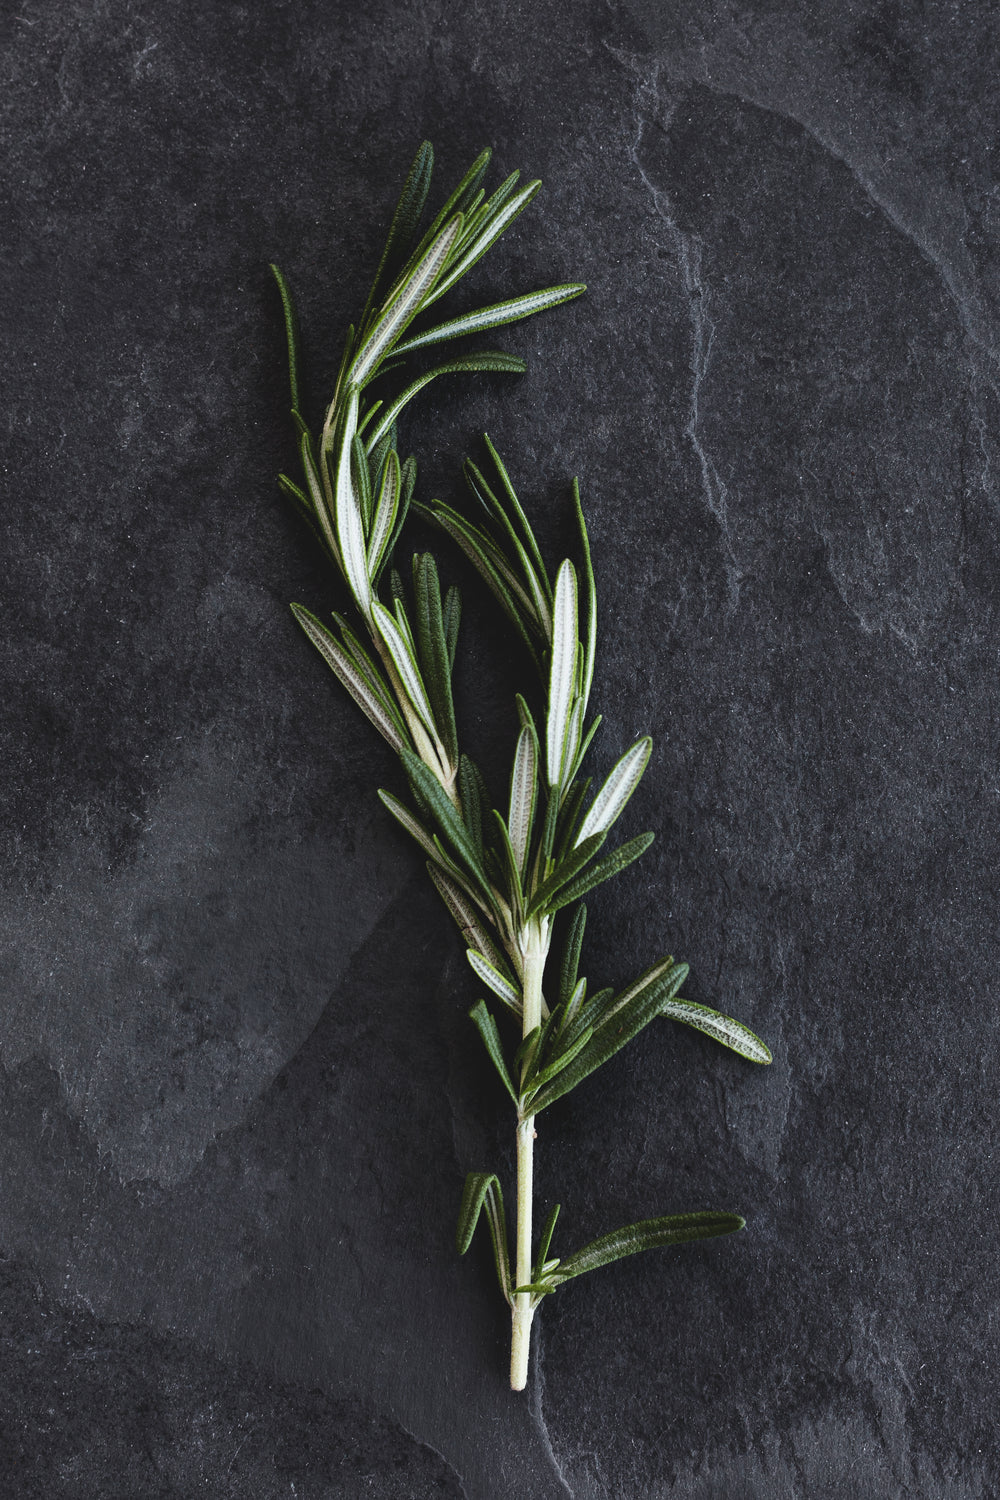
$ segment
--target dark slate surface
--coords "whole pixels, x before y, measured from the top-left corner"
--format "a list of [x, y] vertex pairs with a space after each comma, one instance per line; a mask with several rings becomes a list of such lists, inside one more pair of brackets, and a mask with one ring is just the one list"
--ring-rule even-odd
[[[998, 776], [998, 76], [1000, 25], [988, 0], [931, 7], [804, 0], [501, 4], [71, 4], [25, 0], [2, 15], [4, 438], [3, 1023], [0, 1033], [0, 1492], [14, 1500], [213, 1496], [675, 1497], [679, 1500], [985, 1499], [1000, 1490], [995, 1414]], [[526, 378], [441, 387], [409, 426], [427, 493], [452, 494], [459, 459], [488, 426], [554, 550], [566, 535], [565, 484], [578, 472], [591, 519], [602, 600], [599, 768], [647, 727], [657, 751], [628, 823], [658, 829], [653, 853], [593, 906], [589, 973], [617, 981], [667, 948], [692, 962], [690, 996], [735, 1012], [770, 1039], [775, 1065], [756, 1071], [695, 1036], [658, 1028], [553, 1113], [539, 1145], [539, 1195], [562, 1197], [567, 1244], [648, 1212], [738, 1207], [750, 1222], [738, 1239], [628, 1261], [550, 1299], [527, 1397], [505, 1390], [505, 1324], [485, 1246], [457, 1263], [450, 1238], [465, 1170], [510, 1163], [508, 1122], [463, 1014], [475, 996], [452, 929], [370, 789], [396, 771], [296, 632], [285, 603], [328, 599], [325, 575], [275, 493], [274, 473], [293, 462], [270, 257], [293, 277], [305, 318], [310, 386], [319, 405], [407, 159], [425, 134], [450, 177], [482, 143], [546, 181], [546, 193], [464, 297], [581, 276], [588, 298], [502, 337], [532, 362]], [[460, 704], [473, 741], [497, 770], [486, 728], [509, 711], [515, 667], [487, 668], [490, 610], [471, 609]]]

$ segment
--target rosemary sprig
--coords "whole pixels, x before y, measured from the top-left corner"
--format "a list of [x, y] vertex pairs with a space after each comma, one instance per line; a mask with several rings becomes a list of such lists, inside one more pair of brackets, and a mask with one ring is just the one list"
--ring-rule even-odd
[[[303, 486], [282, 475], [279, 484], [303, 514], [345, 582], [361, 634], [340, 614], [333, 615], [334, 631], [301, 605], [292, 608], [310, 639], [403, 763], [411, 804], [384, 789], [378, 795], [427, 856], [427, 871], [463, 936], [474, 975], [517, 1023], [521, 1039], [512, 1055], [484, 998], [469, 1012], [516, 1113], [517, 1207], [513, 1258], [510, 1251], [501, 1186], [495, 1173], [469, 1173], [459, 1213], [457, 1249], [465, 1251], [485, 1210], [500, 1286], [512, 1312], [511, 1385], [520, 1390], [526, 1384], [531, 1321], [541, 1299], [572, 1278], [639, 1250], [732, 1232], [745, 1222], [733, 1213], [690, 1213], [654, 1218], [613, 1231], [566, 1257], [550, 1254], [559, 1208], [556, 1204], [535, 1247], [532, 1229], [533, 1155], [537, 1116], [596, 1071], [657, 1017], [681, 1021], [756, 1063], [770, 1062], [768, 1047], [739, 1021], [680, 997], [688, 967], [666, 956], [618, 993], [606, 988], [592, 995], [579, 971], [586, 920], [585, 895], [641, 856], [654, 837], [648, 832], [605, 852], [606, 842], [646, 769], [652, 746], [643, 736], [618, 760], [594, 795], [581, 769], [600, 718], [587, 722], [597, 639], [596, 589], [578, 485], [572, 486], [583, 575], [565, 558], [552, 577], [505, 468], [487, 437], [490, 478], [469, 460], [464, 471], [476, 508], [475, 520], [437, 501], [412, 505], [417, 465], [397, 454], [397, 418], [411, 399], [439, 373], [524, 369], [522, 361], [493, 350], [459, 356], [410, 380], [396, 396], [372, 399], [370, 386], [413, 354], [434, 344], [511, 322], [580, 295], [583, 285], [562, 285], [511, 298], [414, 333], [411, 327], [489, 248], [533, 198], [540, 185], [511, 176], [487, 199], [481, 186], [490, 153], [480, 155], [423, 234], [419, 230], [434, 161], [426, 142], [411, 167], [365, 309], [346, 339], [336, 387], [317, 438], [300, 412], [295, 314], [288, 285], [274, 267], [285, 310], [293, 416], [299, 439]], [[392, 561], [411, 505], [456, 542], [494, 593], [542, 681], [516, 700], [519, 725], [505, 804], [496, 809], [477, 765], [461, 750], [451, 688], [462, 602], [454, 586], [444, 596], [431, 554], [414, 555], [409, 592]], [[571, 907], [555, 984], [545, 978], [557, 916]]]

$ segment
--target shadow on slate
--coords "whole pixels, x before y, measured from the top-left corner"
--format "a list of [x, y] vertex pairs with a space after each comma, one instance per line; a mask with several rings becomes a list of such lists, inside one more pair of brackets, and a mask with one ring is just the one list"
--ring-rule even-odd
[[328, 1398], [320, 1389], [274, 1382], [248, 1365], [234, 1366], [212, 1357], [192, 1341], [98, 1320], [81, 1307], [66, 1309], [44, 1293], [24, 1266], [0, 1260], [3, 1336], [0, 1369], [5, 1395], [0, 1420], [0, 1472], [5, 1496], [36, 1500], [73, 1495], [99, 1495], [104, 1500], [167, 1500], [205, 1492], [221, 1500], [329, 1500], [461, 1499], [463, 1489], [442, 1458], [357, 1400]]

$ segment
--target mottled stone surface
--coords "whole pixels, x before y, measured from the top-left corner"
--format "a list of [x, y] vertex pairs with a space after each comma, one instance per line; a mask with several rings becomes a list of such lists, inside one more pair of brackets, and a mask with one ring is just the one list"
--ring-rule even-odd
[[[0, 273], [5, 351], [3, 660], [0, 1101], [0, 1493], [11, 1500], [436, 1496], [662, 1500], [986, 1500], [1000, 1491], [996, 1375], [997, 900], [1000, 893], [1000, 409], [1000, 22], [988, 0], [934, 6], [824, 0], [393, 3], [222, 4], [24, 0], [0, 15]], [[566, 483], [581, 476], [603, 601], [595, 770], [646, 728], [657, 750], [626, 823], [659, 833], [651, 854], [592, 903], [587, 972], [615, 983], [668, 949], [692, 963], [689, 996], [739, 1015], [769, 1039], [776, 1061], [763, 1071], [662, 1025], [553, 1111], [539, 1141], [539, 1196], [562, 1199], [566, 1249], [632, 1217], [698, 1207], [738, 1208], [749, 1222], [739, 1238], [633, 1259], [565, 1289], [545, 1305], [529, 1395], [505, 1389], [505, 1322], [485, 1244], [457, 1262], [452, 1223], [465, 1170], [512, 1164], [507, 1114], [464, 1013], [476, 997], [454, 930], [371, 789], [399, 783], [392, 761], [295, 630], [287, 600], [327, 607], [329, 581], [273, 484], [294, 461], [270, 258], [283, 264], [300, 296], [312, 411], [320, 408], [410, 154], [426, 134], [450, 178], [484, 142], [547, 184], [528, 216], [460, 291], [457, 307], [569, 277], [588, 281], [587, 299], [494, 338], [531, 362], [527, 376], [439, 384], [408, 423], [425, 494], [453, 495], [459, 461], [488, 427], [555, 557], [569, 535]], [[461, 649], [460, 711], [499, 793], [520, 666], [490, 655], [496, 616], [473, 598]]]

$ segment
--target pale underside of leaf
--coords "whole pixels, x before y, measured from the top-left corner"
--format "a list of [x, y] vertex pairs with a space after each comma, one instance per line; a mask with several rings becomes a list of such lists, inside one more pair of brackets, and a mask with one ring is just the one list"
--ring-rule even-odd
[[505, 975], [499, 971], [477, 951], [471, 948], [466, 950], [466, 957], [479, 978], [503, 1001], [514, 1014], [520, 1015], [522, 1011], [522, 1000], [518, 991]]
[[620, 759], [609, 774], [590, 807], [575, 840], [577, 845], [592, 833], [607, 831], [618, 818], [642, 777], [646, 768], [652, 748], [652, 740], [645, 737], [638, 741]]
[[486, 331], [522, 319], [570, 300], [587, 290], [584, 284], [566, 284], [549, 288], [496, 303], [436, 326], [396, 346], [394, 353], [400, 356], [448, 339]]
[[383, 705], [348, 654], [314, 616], [300, 606], [294, 604], [292, 608], [301, 626], [348, 691], [389, 744], [399, 753], [407, 748], [400, 732]]
[[576, 661], [578, 648], [576, 575], [572, 563], [567, 559], [561, 564], [556, 581], [553, 614], [553, 628], [548, 703], [547, 738], [547, 773], [551, 788], [560, 788], [563, 769], [563, 756], [574, 695]]
[[744, 1024], [711, 1008], [676, 998], [665, 1002], [660, 1013], [664, 1018], [681, 1022], [702, 1032], [750, 1061], [761, 1064], [769, 1064], [772, 1060], [772, 1054], [764, 1042]]
[[438, 277], [461, 230], [463, 222], [461, 215], [456, 215], [442, 230], [408, 277], [392, 292], [377, 323], [356, 357], [350, 373], [350, 382], [359, 385], [364, 383], [395, 338], [416, 314]]

